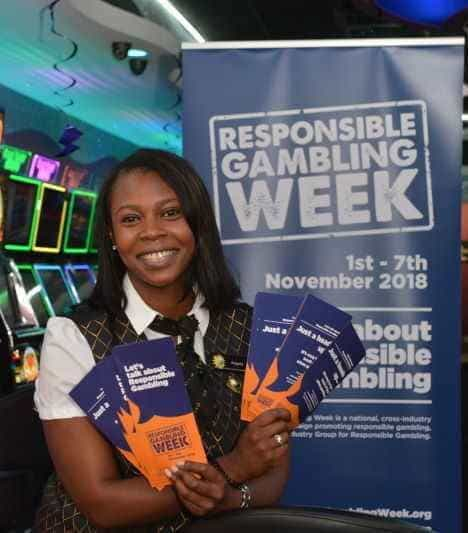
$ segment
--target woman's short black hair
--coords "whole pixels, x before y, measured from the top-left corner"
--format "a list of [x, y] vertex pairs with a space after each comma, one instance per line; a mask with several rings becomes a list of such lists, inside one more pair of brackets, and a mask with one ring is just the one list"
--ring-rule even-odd
[[156, 172], [176, 193], [181, 203], [183, 213], [193, 234], [196, 246], [194, 256], [185, 276], [185, 287], [187, 292], [196, 284], [205, 298], [205, 304], [212, 312], [230, 308], [240, 296], [240, 290], [227, 266], [222, 247], [209, 195], [202, 180], [190, 163], [181, 157], [166, 151], [154, 149], [140, 149], [116, 166], [105, 181], [100, 191], [97, 206], [95, 230], [98, 253], [98, 271], [97, 282], [90, 299], [91, 304], [98, 307], [104, 307], [111, 316], [116, 316], [125, 308], [126, 300], [122, 287], [122, 282], [126, 269], [117, 252], [113, 250], [110, 235], [112, 231], [112, 224], [110, 210], [110, 197], [115, 183], [120, 176], [134, 170], [151, 171]]

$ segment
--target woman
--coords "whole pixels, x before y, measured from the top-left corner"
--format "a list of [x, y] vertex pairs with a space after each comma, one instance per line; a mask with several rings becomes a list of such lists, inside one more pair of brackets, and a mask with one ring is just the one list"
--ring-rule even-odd
[[[56, 317], [49, 320], [41, 356], [41, 368], [35, 398], [56, 472], [48, 482], [36, 522], [36, 531], [94, 531], [98, 529], [127, 528], [132, 531], [178, 531], [193, 518], [232, 509], [271, 505], [279, 499], [288, 474], [288, 413], [281, 409], [267, 411], [247, 425], [239, 420], [241, 387], [250, 333], [251, 308], [237, 302], [240, 292], [227, 268], [208, 194], [200, 178], [188, 163], [176, 155], [157, 150], [140, 150], [119, 165], [102, 187], [98, 204], [97, 233], [99, 270], [97, 283], [89, 303], [79, 308], [71, 318]], [[187, 462], [167, 472], [172, 481], [171, 486], [157, 492], [123, 458], [97, 430], [68, 395], [72, 387], [117, 344], [160, 338], [168, 333], [174, 336], [185, 379], [209, 463], [205, 464]], [[179, 330], [176, 320], [189, 315], [193, 331]], [[168, 324], [160, 315], [174, 320]]]

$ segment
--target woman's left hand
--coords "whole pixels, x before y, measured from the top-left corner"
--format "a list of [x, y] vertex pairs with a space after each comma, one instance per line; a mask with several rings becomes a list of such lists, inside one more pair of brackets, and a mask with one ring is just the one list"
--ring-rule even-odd
[[220, 510], [230, 488], [221, 473], [211, 465], [188, 461], [178, 465], [170, 470], [166, 470], [166, 473], [173, 482], [176, 493], [181, 502], [188, 510], [192, 514], [198, 516], [203, 516]]

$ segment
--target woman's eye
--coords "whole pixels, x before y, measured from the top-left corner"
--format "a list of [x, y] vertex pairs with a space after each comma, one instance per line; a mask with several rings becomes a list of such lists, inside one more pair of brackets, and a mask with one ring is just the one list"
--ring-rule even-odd
[[177, 217], [181, 215], [181, 209], [177, 207], [173, 207], [175, 208], [170, 208], [166, 209], [163, 213], [163, 217], [168, 218], [173, 218]]
[[125, 215], [122, 219], [122, 222], [126, 224], [131, 224], [137, 221], [138, 220], [138, 216], [133, 214], [127, 214], [129, 215]]

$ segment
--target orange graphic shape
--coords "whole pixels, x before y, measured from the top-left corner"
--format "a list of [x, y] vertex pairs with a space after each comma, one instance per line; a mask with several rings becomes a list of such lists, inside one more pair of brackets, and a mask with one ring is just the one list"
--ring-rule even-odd
[[252, 363], [248, 363], [245, 370], [243, 387], [243, 391], [241, 407], [241, 419], [249, 422], [253, 420], [253, 416], [249, 409], [250, 404], [254, 401], [255, 397], [253, 392], [258, 386], [260, 379]]
[[301, 388], [304, 374], [301, 374], [295, 382], [290, 387], [285, 390], [276, 391], [272, 391], [269, 387], [275, 384], [279, 376], [278, 355], [273, 361], [255, 397], [255, 400], [250, 404], [249, 409], [253, 416], [257, 416], [266, 410], [280, 407], [288, 410], [291, 415], [291, 427], [296, 427], [299, 423], [299, 410], [298, 406], [289, 401], [288, 398], [293, 396], [299, 392]]

